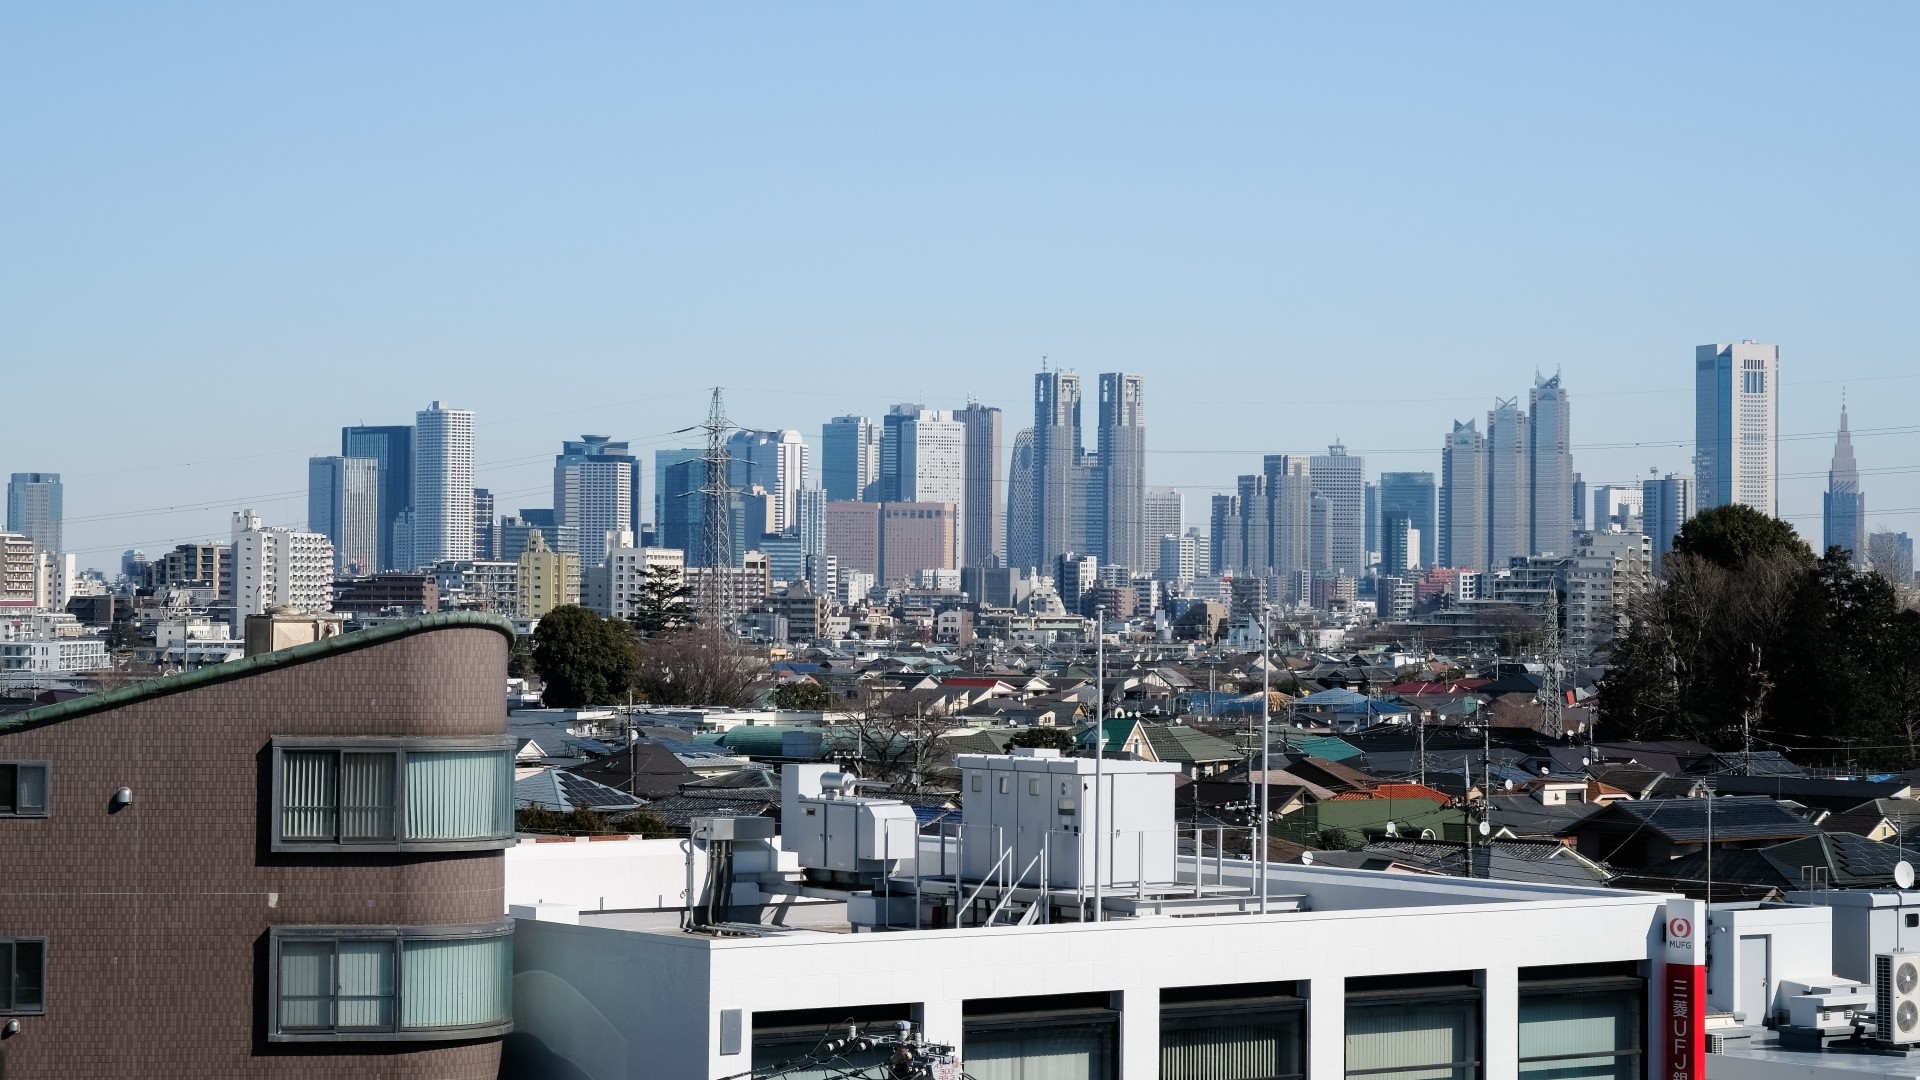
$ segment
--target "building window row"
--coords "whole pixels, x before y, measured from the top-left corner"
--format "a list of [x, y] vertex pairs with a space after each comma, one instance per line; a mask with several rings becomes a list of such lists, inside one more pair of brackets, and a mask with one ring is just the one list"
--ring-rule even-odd
[[272, 1037], [275, 1041], [397, 1041], [486, 1037], [504, 1032], [511, 1024], [512, 939], [510, 923], [463, 928], [283, 927], [271, 931]]
[[344, 847], [377, 850], [463, 850], [506, 846], [513, 837], [512, 777], [513, 739], [505, 737], [473, 740], [339, 739], [275, 738], [274, 743], [274, 801], [272, 849], [279, 851], [329, 850]]
[[43, 1013], [45, 1005], [45, 977], [46, 941], [42, 938], [21, 938], [17, 939], [0, 939], [0, 1015], [27, 1015]]

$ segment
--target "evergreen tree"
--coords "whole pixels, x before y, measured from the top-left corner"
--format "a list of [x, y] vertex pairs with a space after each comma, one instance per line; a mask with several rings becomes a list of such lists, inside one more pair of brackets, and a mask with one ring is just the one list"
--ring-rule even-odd
[[626, 700], [637, 667], [631, 632], [626, 623], [602, 618], [587, 608], [569, 605], [555, 608], [540, 619], [534, 634], [533, 664], [544, 684], [543, 702], [550, 708], [567, 708], [611, 704]]

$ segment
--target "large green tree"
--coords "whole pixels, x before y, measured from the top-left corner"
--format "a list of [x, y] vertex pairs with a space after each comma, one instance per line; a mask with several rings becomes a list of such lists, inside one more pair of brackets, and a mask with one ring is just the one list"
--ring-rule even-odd
[[635, 613], [630, 617], [635, 630], [643, 636], [650, 636], [679, 630], [691, 624], [694, 616], [691, 587], [685, 583], [682, 572], [670, 566], [651, 566], [646, 571], [640, 586]]
[[565, 708], [612, 704], [625, 701], [634, 677], [636, 661], [630, 628], [622, 621], [605, 619], [587, 608], [570, 605], [555, 608], [540, 619], [534, 634], [533, 664], [544, 685], [543, 700], [548, 707]]
[[1789, 523], [1741, 504], [1729, 504], [1702, 511], [1683, 525], [1673, 544], [1675, 553], [1699, 558], [1727, 570], [1739, 570], [1751, 559], [1785, 555], [1808, 567], [1816, 560], [1814, 554]]
[[827, 688], [813, 681], [797, 680], [782, 685], [775, 691], [774, 702], [777, 709], [795, 711], [823, 711], [834, 707], [833, 693]]

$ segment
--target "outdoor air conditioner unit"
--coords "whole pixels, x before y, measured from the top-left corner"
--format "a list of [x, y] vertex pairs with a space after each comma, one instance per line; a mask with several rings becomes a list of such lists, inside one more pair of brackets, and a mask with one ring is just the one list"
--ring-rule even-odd
[[1890, 1044], [1903, 1045], [1920, 1043], [1920, 953], [1897, 952], [1876, 955], [1875, 962], [1876, 1035], [1882, 1041]]

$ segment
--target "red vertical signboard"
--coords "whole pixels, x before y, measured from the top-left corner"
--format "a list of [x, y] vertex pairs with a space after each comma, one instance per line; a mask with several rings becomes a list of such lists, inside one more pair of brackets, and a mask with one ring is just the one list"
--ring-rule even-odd
[[1654, 1036], [1667, 1067], [1660, 1080], [1706, 1080], [1706, 1042], [1704, 1032], [1706, 997], [1706, 969], [1707, 913], [1704, 903], [1692, 900], [1673, 900], [1665, 904], [1663, 994]]

